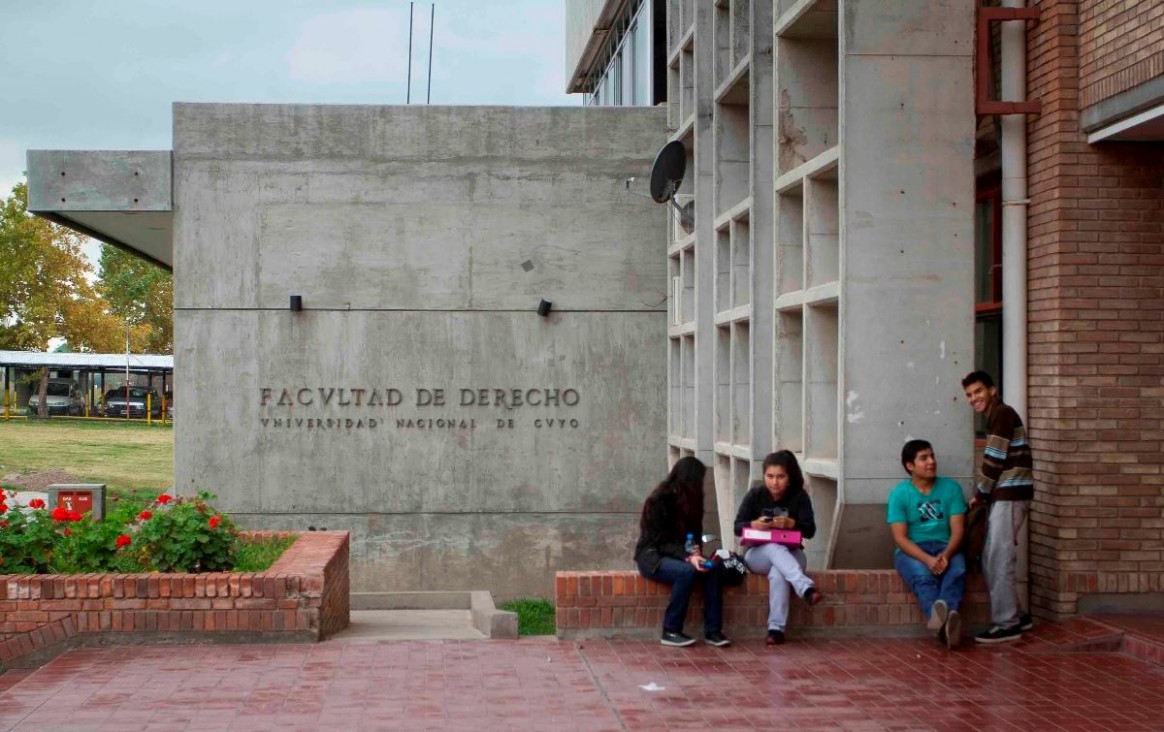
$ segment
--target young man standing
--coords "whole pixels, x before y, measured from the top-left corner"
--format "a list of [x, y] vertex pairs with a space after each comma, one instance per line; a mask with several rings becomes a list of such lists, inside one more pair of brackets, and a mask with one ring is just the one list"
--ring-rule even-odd
[[1033, 492], [1033, 459], [1023, 423], [1016, 411], [1001, 401], [991, 376], [983, 371], [974, 371], [961, 380], [967, 399], [975, 413], [984, 415], [986, 422], [986, 443], [978, 467], [975, 493], [970, 505], [989, 504], [987, 536], [982, 561], [990, 597], [993, 627], [975, 637], [976, 642], [991, 644], [1015, 641], [1034, 626], [1031, 617], [1022, 609], [1016, 584], [1016, 567], [1019, 530], [1027, 519]]
[[888, 499], [887, 520], [897, 547], [894, 559], [895, 567], [917, 598], [922, 613], [928, 619], [926, 628], [938, 631], [938, 638], [951, 649], [959, 645], [961, 637], [961, 618], [958, 611], [965, 587], [965, 561], [959, 550], [964, 534], [967, 506], [960, 486], [953, 480], [937, 476], [937, 464], [932, 445], [925, 440], [910, 440], [902, 448], [901, 461], [909, 477], [893, 488]]

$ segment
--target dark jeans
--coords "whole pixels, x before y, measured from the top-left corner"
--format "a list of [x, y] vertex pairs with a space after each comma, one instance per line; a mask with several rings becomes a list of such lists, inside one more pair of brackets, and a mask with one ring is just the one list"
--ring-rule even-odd
[[639, 567], [640, 573], [649, 580], [671, 585], [671, 593], [664, 617], [663, 631], [682, 632], [691, 594], [697, 581], [701, 582], [704, 601], [704, 634], [722, 631], [722, 584], [720, 572], [715, 569], [705, 572], [699, 572], [688, 562], [664, 556], [658, 568], [650, 573]]

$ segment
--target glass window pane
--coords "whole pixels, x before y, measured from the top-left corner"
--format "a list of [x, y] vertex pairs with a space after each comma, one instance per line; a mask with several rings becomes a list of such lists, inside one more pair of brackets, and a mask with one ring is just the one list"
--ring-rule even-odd
[[646, 3], [640, 13], [635, 26], [632, 32], [634, 37], [634, 75], [635, 79], [634, 104], [648, 107], [651, 103], [651, 48], [650, 31], [651, 23], [649, 10], [650, 4]]
[[627, 106], [635, 105], [634, 91], [639, 82], [635, 77], [634, 55], [635, 49], [634, 29], [632, 28], [626, 36], [620, 56], [621, 62], [621, 79], [622, 83], [621, 96], [621, 104]]
[[[994, 262], [994, 198], [990, 197], [977, 201], [975, 211], [975, 304], [993, 303], [996, 299], [993, 285], [995, 278], [995, 268], [1001, 264]], [[1002, 293], [997, 293], [999, 300]]]
[[621, 105], [622, 90], [621, 75], [621, 51], [616, 54], [609, 67], [607, 73], [612, 82], [611, 86], [610, 105]]

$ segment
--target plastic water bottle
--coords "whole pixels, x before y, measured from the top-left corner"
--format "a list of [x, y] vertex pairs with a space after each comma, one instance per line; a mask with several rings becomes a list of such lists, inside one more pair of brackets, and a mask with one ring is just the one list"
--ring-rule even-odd
[[695, 534], [691, 533], [686, 534], [685, 551], [688, 556], [689, 556], [697, 552], [697, 547], [694, 540], [694, 535]]

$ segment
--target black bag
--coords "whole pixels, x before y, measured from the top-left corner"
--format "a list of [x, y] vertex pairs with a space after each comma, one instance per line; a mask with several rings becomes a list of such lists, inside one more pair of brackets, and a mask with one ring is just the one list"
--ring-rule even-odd
[[718, 561], [716, 563], [717, 569], [720, 573], [723, 584], [727, 586], [736, 586], [743, 583], [749, 571], [742, 557], [734, 552], [727, 551], [727, 557], [721, 557], [718, 551], [716, 555]]

